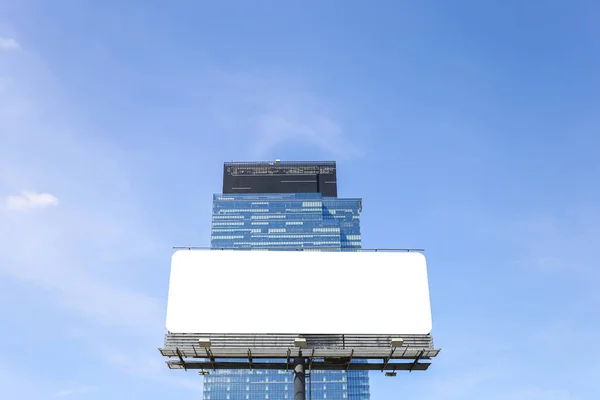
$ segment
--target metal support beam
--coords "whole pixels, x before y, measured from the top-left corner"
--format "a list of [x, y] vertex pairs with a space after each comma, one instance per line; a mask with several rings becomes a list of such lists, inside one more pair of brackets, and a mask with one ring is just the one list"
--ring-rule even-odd
[[388, 364], [396, 349], [394, 346], [391, 351], [388, 357], [384, 359], [384, 364], [382, 368], [382, 372], [384, 371]]
[[346, 371], [348, 371], [350, 367], [354, 352], [354, 349], [352, 349], [346, 365]]
[[215, 366], [215, 358], [212, 352], [209, 348], [205, 348], [206, 352], [207, 355], [211, 364], [213, 371], [216, 371]]
[[183, 366], [183, 369], [187, 371], [186, 363], [185, 362], [181, 353], [178, 348], [176, 350], [177, 354], [182, 366]]
[[425, 350], [422, 350], [419, 354], [414, 361], [414, 363], [412, 364], [410, 369], [409, 372], [412, 372], [417, 365], [419, 360], [423, 354]]
[[[430, 363], [413, 362], [409, 363], [389, 363], [384, 367], [384, 363], [380, 362], [371, 362], [356, 364], [351, 362], [349, 370], [359, 370], [380, 371], [384, 369], [384, 371], [424, 371], [428, 369]], [[212, 369], [212, 364], [208, 361], [188, 361], [183, 364], [179, 361], [167, 361], [167, 366], [171, 369]], [[345, 370], [347, 366], [346, 360], [335, 362], [313, 362], [312, 370]], [[286, 365], [285, 361], [264, 363], [252, 361], [252, 369], [259, 370], [285, 370]], [[223, 369], [238, 369], [249, 370], [249, 363], [247, 360], [243, 362], [230, 361], [232, 362], [216, 361], [215, 366], [216, 370]]]

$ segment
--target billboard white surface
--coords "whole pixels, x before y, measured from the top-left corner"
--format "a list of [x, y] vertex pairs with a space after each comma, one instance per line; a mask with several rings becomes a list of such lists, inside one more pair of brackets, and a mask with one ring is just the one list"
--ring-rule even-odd
[[172, 333], [268, 333], [321, 334], [429, 334], [432, 327], [426, 261], [423, 254], [411, 252], [341, 252], [181, 250], [174, 253], [172, 259], [166, 323], [167, 330]]

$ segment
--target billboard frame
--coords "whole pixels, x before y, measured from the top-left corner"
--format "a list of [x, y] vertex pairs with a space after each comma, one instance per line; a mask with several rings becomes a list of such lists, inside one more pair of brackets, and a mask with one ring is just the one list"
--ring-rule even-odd
[[[339, 335], [333, 340], [328, 340], [328, 336], [337, 335], [229, 335], [225, 334], [215, 335], [176, 334], [168, 333], [166, 337], [165, 347], [159, 349], [162, 356], [175, 360], [166, 361], [169, 369], [197, 369], [204, 371], [222, 369], [268, 369], [289, 370], [295, 358], [306, 358], [309, 370], [360, 370], [401, 371], [426, 370], [431, 364], [419, 362], [423, 360], [429, 360], [438, 355], [441, 350], [433, 348], [433, 338], [429, 335], [371, 335], [366, 336], [348, 335]], [[296, 347], [293, 343], [296, 338], [306, 339], [307, 347]], [[365, 360], [369, 363], [355, 364], [352, 360]], [[269, 363], [259, 362], [266, 359], [271, 359]], [[400, 342], [401, 346], [395, 346], [393, 342]], [[260, 343], [251, 346], [250, 342]], [[282, 343], [282, 338], [289, 344]]]

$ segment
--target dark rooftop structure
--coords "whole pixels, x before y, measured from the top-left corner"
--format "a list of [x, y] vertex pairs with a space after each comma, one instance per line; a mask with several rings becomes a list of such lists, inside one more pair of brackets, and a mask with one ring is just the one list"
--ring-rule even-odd
[[336, 166], [335, 161], [324, 161], [320, 162], [306, 161], [283, 162], [277, 159], [276, 161], [246, 162], [228, 162], [224, 163], [223, 186], [223, 194], [238, 193], [320, 193], [325, 197], [337, 197]]

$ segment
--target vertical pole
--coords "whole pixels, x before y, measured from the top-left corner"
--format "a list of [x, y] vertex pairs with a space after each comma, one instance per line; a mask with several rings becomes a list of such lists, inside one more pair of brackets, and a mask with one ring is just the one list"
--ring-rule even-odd
[[306, 400], [305, 361], [304, 357], [295, 357], [294, 360], [294, 400]]

